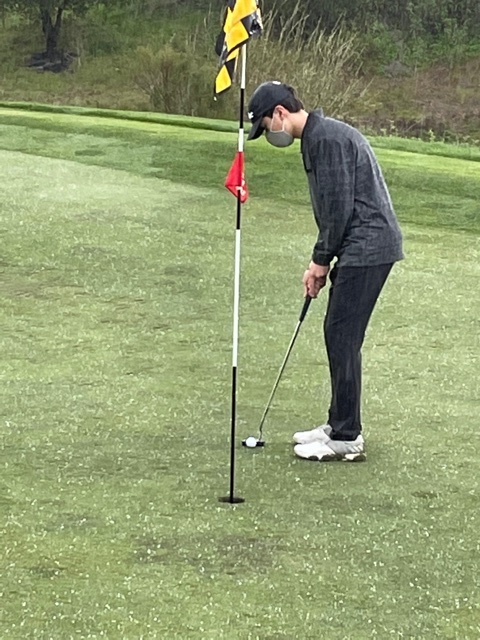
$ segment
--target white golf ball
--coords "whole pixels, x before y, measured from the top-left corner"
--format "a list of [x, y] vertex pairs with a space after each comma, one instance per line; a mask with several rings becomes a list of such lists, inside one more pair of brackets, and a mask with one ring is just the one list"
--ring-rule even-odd
[[248, 437], [245, 442], [246, 446], [250, 448], [255, 448], [257, 443], [257, 441], [255, 437], [251, 436], [252, 437]]

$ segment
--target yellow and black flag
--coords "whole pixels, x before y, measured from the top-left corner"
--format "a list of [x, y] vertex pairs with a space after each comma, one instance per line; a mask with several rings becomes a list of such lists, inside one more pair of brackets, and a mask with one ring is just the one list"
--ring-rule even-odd
[[215, 83], [215, 95], [218, 95], [230, 88], [232, 84], [238, 60], [242, 46], [248, 42], [251, 37], [261, 34], [263, 29], [260, 11], [257, 0], [228, 0], [224, 25], [222, 31], [217, 40], [216, 51], [220, 59], [220, 68]]

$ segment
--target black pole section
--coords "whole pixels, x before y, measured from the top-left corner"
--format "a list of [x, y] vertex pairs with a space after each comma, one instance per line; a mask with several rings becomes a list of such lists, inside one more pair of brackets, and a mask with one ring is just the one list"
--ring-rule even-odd
[[[239, 126], [242, 131], [244, 130], [244, 121], [245, 99], [245, 88], [241, 86], [240, 95], [240, 101], [239, 122]], [[243, 45], [246, 46], [248, 45]]]

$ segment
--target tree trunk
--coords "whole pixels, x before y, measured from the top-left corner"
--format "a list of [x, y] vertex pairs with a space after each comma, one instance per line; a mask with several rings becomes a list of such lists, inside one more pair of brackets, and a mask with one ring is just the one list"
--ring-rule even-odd
[[41, 10], [42, 29], [45, 37], [46, 47], [46, 58], [52, 62], [58, 57], [58, 41], [62, 24], [63, 10], [64, 12], [66, 1], [57, 10], [56, 18], [54, 24], [50, 11], [46, 9]]

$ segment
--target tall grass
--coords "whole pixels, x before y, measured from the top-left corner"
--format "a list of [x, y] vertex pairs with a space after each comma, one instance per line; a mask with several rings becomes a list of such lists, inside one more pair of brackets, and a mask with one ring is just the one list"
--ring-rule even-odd
[[[318, 25], [312, 30], [307, 12], [300, 0], [288, 18], [282, 22], [274, 7], [265, 19], [266, 28], [262, 37], [250, 45], [249, 52], [248, 92], [265, 80], [277, 79], [294, 85], [309, 108], [321, 105], [331, 114], [340, 117], [349, 117], [349, 108], [365, 90], [365, 83], [360, 77], [361, 50], [357, 35], [347, 30], [343, 24], [338, 24], [329, 34]], [[149, 45], [138, 49], [135, 63], [132, 70], [135, 83], [148, 95], [153, 108], [170, 113], [209, 117], [214, 116], [225, 117], [232, 114], [237, 96], [228, 94], [215, 103], [212, 97], [212, 80], [215, 74], [214, 36], [220, 29], [219, 16], [210, 10], [201, 25], [185, 36], [172, 38], [169, 43], [159, 48]]]
[[327, 32], [319, 22], [314, 28], [310, 23], [310, 18], [302, 2], [297, 2], [293, 11], [282, 21], [275, 6], [265, 20], [266, 28], [262, 38], [251, 47], [250, 83], [252, 86], [269, 79], [278, 79], [295, 86], [307, 106], [311, 108], [322, 105], [332, 116], [349, 117], [349, 107], [366, 91], [366, 84], [360, 73], [362, 50], [358, 36], [352, 31], [348, 31], [344, 23], [338, 23], [332, 31]]

